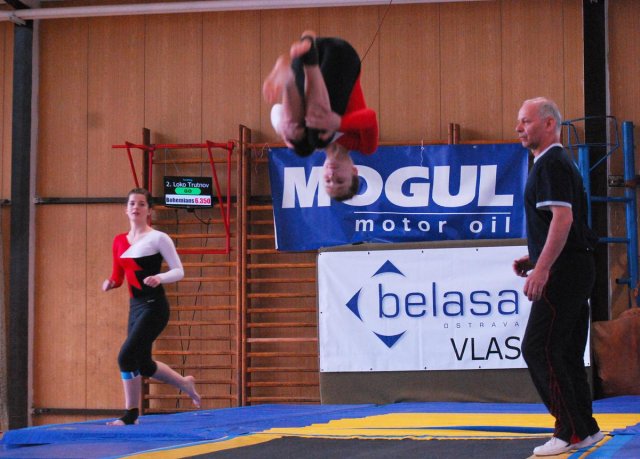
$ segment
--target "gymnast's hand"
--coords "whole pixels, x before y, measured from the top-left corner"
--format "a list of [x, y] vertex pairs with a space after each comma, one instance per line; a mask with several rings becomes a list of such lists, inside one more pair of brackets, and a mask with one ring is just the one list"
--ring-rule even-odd
[[155, 276], [149, 276], [144, 279], [143, 282], [147, 286], [155, 288], [161, 284], [160, 278], [159, 277], [154, 275]]
[[105, 292], [113, 288], [114, 288], [115, 283], [111, 280], [110, 279], [106, 279], [103, 283], [102, 286], [102, 290]]
[[307, 112], [305, 118], [305, 123], [308, 128], [316, 129], [323, 132], [318, 136], [323, 140], [329, 140], [335, 132], [339, 130], [341, 123], [341, 117], [336, 113], [319, 106], [315, 105], [307, 108]]

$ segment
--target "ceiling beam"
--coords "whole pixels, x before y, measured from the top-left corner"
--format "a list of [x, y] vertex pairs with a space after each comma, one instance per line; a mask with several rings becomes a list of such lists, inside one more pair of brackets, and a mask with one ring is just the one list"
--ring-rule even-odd
[[[315, 0], [311, 2], [303, 0], [210, 0], [208, 1], [196, 1], [161, 3], [145, 3], [114, 5], [104, 5], [19, 9], [12, 11], [0, 11], [0, 21], [6, 21], [19, 22], [28, 20], [66, 18], [163, 14], [191, 13], [225, 11], [258, 10], [298, 8], [340, 7], [353, 6], [366, 6], [419, 3], [439, 3], [461, 1], [457, 0]], [[4, 0], [8, 3], [21, 0]], [[461, 0], [463, 1], [484, 1], [486, 0]]]

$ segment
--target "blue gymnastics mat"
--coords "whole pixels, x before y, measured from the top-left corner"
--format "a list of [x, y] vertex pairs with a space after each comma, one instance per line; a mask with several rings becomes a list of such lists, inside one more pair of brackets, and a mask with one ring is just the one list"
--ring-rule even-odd
[[[424, 402], [383, 405], [263, 405], [140, 417], [139, 426], [108, 427], [105, 420], [24, 428], [6, 432], [1, 441], [0, 458], [94, 459], [119, 458], [154, 459], [182, 458], [273, 457], [300, 457], [300, 450], [307, 457], [334, 457], [350, 451], [349, 457], [451, 457], [451, 450], [461, 457], [495, 457], [497, 447], [501, 457], [528, 457], [533, 446], [544, 443], [552, 433], [553, 419], [542, 404]], [[570, 458], [640, 458], [640, 397], [626, 396], [594, 401], [594, 414], [606, 436], [604, 440], [588, 450], [582, 450], [560, 456]]]

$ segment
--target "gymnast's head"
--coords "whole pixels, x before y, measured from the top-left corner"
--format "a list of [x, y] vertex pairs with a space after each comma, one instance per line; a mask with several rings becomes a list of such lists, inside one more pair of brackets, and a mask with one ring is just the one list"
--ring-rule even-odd
[[330, 197], [338, 201], [344, 201], [350, 199], [356, 194], [359, 185], [358, 172], [350, 155], [348, 150], [337, 142], [333, 142], [325, 148], [326, 158], [323, 167], [323, 172], [322, 179], [325, 190]]

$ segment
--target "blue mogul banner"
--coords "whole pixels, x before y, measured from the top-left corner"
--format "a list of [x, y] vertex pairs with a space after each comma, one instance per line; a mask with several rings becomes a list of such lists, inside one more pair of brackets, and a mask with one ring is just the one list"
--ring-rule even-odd
[[403, 146], [399, 147], [381, 146], [372, 156], [351, 152], [361, 180], [360, 190], [353, 199], [343, 202], [332, 201], [322, 187], [322, 167], [325, 157], [324, 152], [317, 152], [306, 158], [301, 158], [287, 148], [270, 149], [269, 166], [277, 249], [288, 251], [314, 250], [322, 247], [367, 242], [395, 242], [519, 238], [526, 237], [523, 204], [523, 193], [527, 175], [528, 153], [520, 144], [479, 144], [472, 145]]

